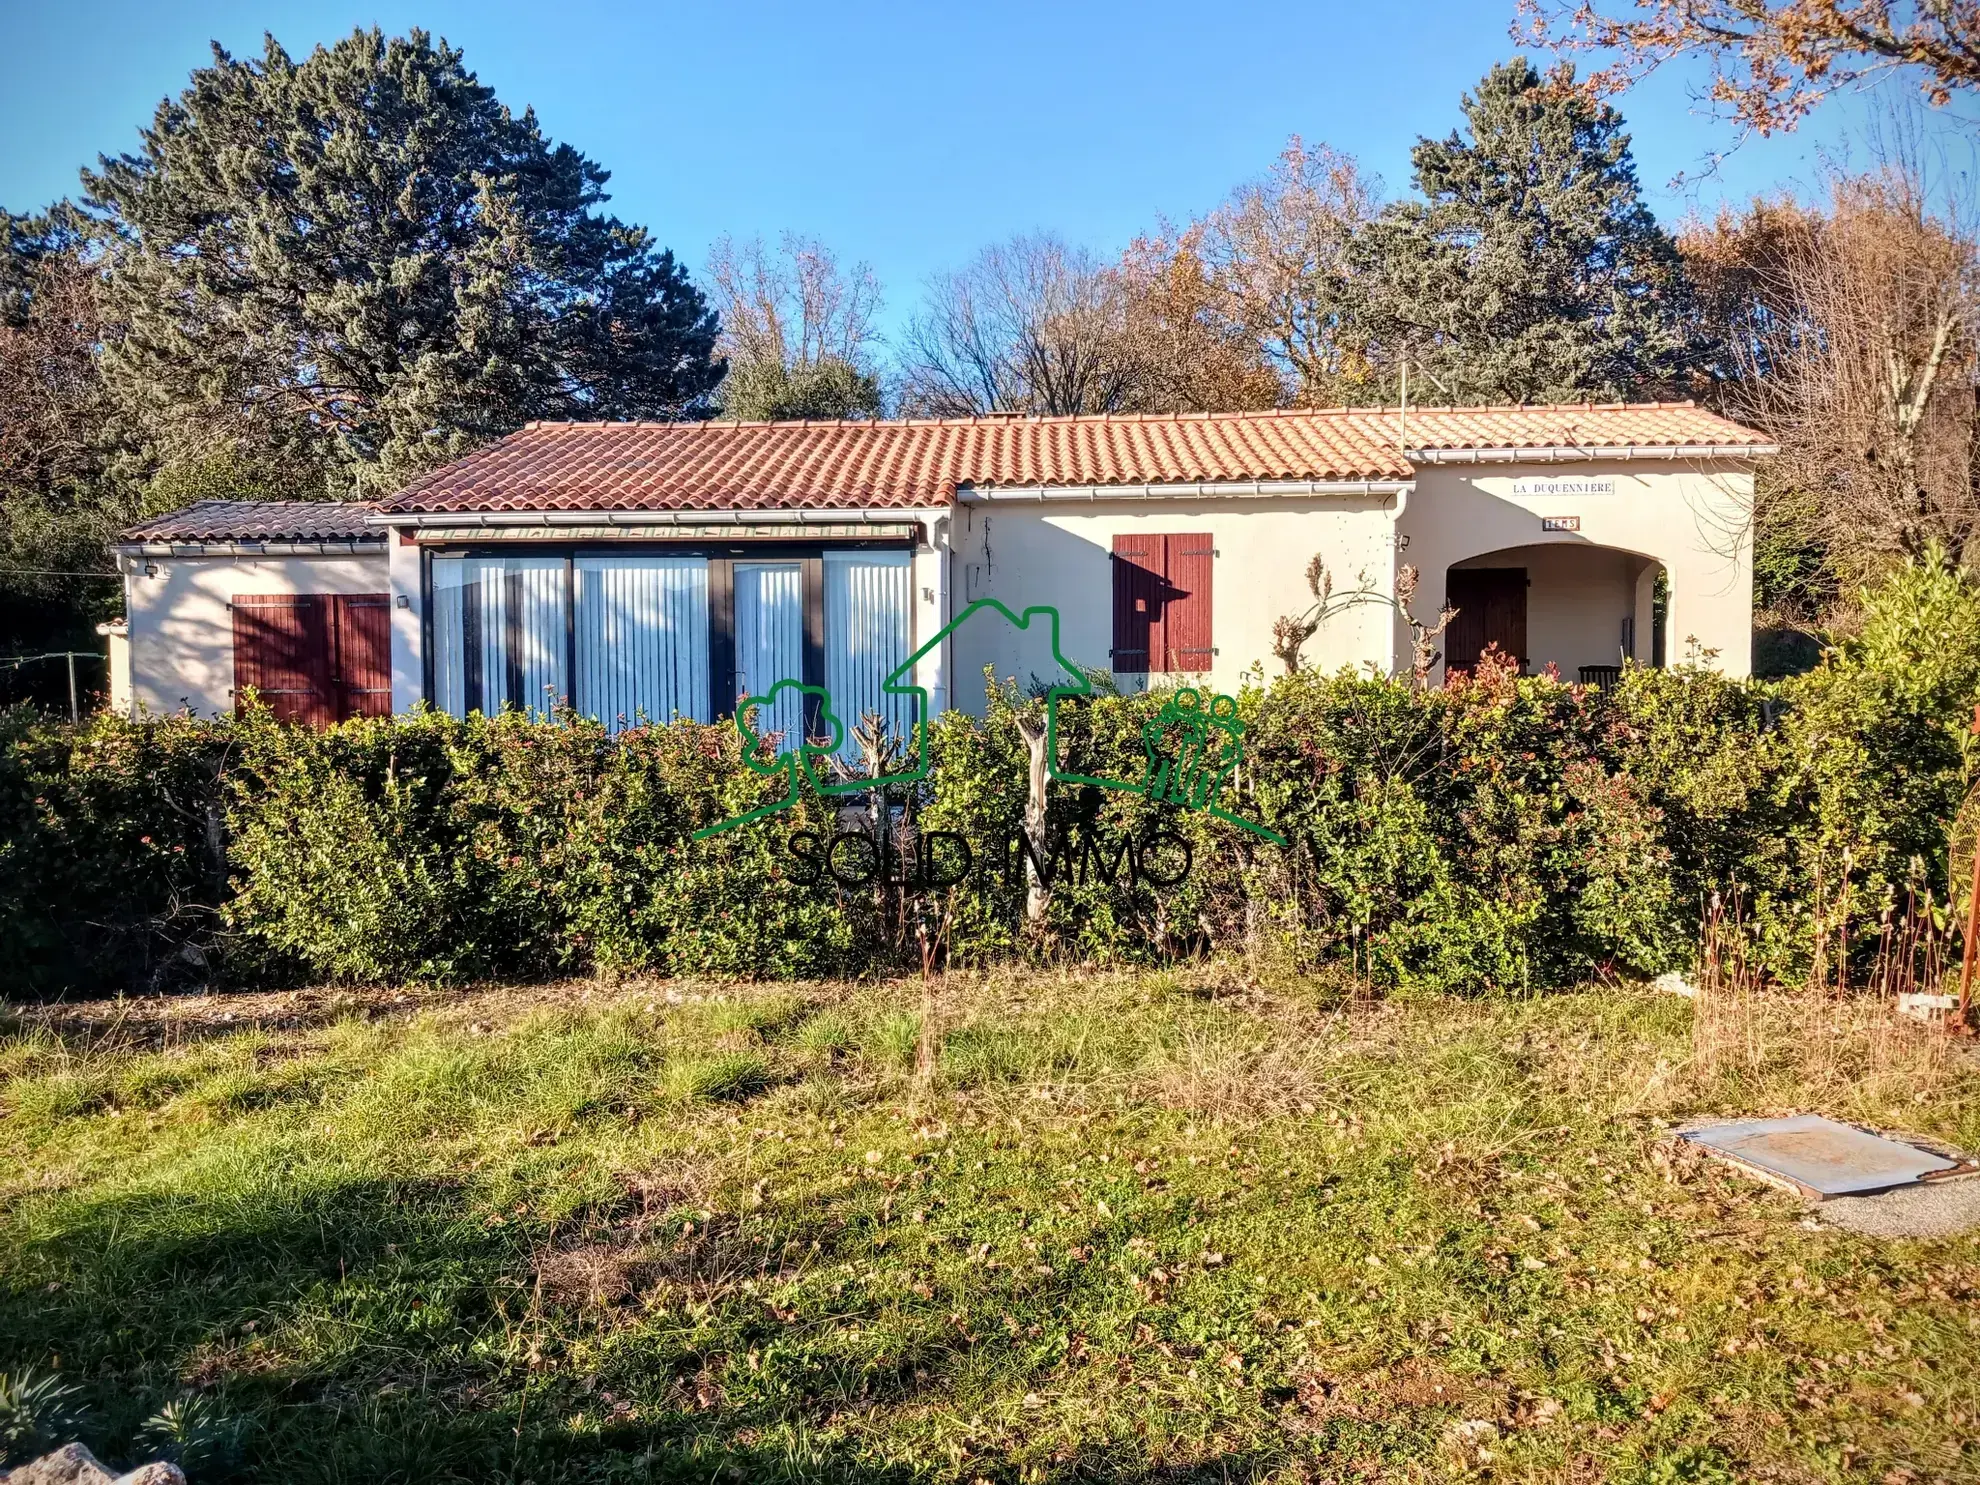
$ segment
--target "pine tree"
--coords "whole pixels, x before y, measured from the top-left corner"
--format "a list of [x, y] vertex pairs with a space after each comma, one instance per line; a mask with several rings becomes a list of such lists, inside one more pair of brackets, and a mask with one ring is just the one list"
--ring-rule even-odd
[[1544, 76], [1522, 58], [1495, 66], [1462, 104], [1468, 127], [1441, 140], [1421, 139], [1411, 154], [1420, 199], [1390, 206], [1366, 235], [1360, 249], [1371, 286], [1367, 328], [1382, 360], [1392, 365], [1404, 357], [1424, 374], [1412, 393], [1446, 402], [1513, 402], [1634, 397], [1672, 387], [1703, 358], [1687, 308], [1690, 293], [1676, 245], [1643, 204], [1623, 120], [1613, 109], [1572, 90], [1567, 68]]
[[380, 488], [536, 418], [666, 417], [701, 411], [724, 369], [713, 357], [717, 320], [679, 265], [644, 232], [599, 212], [608, 173], [568, 145], [551, 145], [530, 112], [515, 116], [463, 66], [461, 53], [419, 31], [389, 40], [375, 29], [356, 33], [295, 63], [270, 36], [259, 61], [238, 61], [219, 48], [178, 98], [162, 102], [137, 154], [105, 160], [83, 180], [110, 249], [110, 297], [124, 333], [102, 353], [106, 379], [143, 416], [167, 463], [244, 455], [292, 490], [316, 477], [329, 494]]

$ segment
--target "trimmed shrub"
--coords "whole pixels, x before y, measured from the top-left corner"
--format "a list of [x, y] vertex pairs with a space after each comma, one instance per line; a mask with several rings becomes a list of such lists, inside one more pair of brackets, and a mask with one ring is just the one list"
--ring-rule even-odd
[[1834, 955], [1845, 941], [1854, 953], [1868, 948], [1880, 932], [1880, 918], [1910, 896], [1948, 897], [1948, 831], [1980, 767], [1980, 738], [1971, 730], [1980, 696], [1980, 586], [1972, 574], [1952, 568], [1936, 548], [1859, 596], [1861, 628], [1826, 651], [1819, 667], [1782, 685], [1786, 708], [1772, 757], [1774, 818], [1792, 825], [1794, 846], [1784, 859], [1752, 863], [1773, 868], [1760, 878], [1770, 889], [1758, 918], [1772, 963], [1785, 973], [1799, 969], [1820, 931]]
[[[185, 980], [445, 981], [599, 971], [801, 977], [911, 968], [927, 946], [958, 963], [1017, 956], [1079, 962], [1154, 962], [1211, 950], [1270, 950], [1308, 968], [1339, 961], [1383, 986], [1445, 992], [1546, 987], [1611, 973], [1648, 974], [1686, 962], [1712, 893], [1737, 893], [1763, 966], [1783, 977], [1805, 973], [1814, 938], [1868, 952], [1882, 912], [1906, 894], [1945, 893], [1947, 827], [1980, 761], [1968, 724], [1980, 692], [1980, 586], [1932, 553], [1862, 598], [1863, 626], [1810, 674], [1775, 684], [1733, 681], [1697, 667], [1629, 671], [1610, 693], [1492, 667], [1436, 692], [1348, 673], [1259, 679], [1234, 698], [1246, 749], [1226, 807], [1287, 841], [1123, 789], [1057, 784], [1047, 794], [1049, 902], [1030, 922], [1021, 827], [1028, 765], [1019, 719], [1043, 705], [1006, 685], [981, 721], [948, 713], [928, 726], [929, 778], [886, 797], [809, 798], [767, 819], [696, 842], [693, 831], [777, 799], [786, 781], [744, 768], [735, 728], [681, 723], [618, 732], [574, 719], [450, 718], [429, 712], [308, 732], [255, 716], [228, 723], [96, 720], [76, 729], [15, 711], [0, 716], [0, 970], [14, 995], [154, 988]], [[883, 882], [835, 881], [791, 850], [797, 833], [873, 832], [883, 816], [893, 830], [950, 832], [968, 841], [976, 869], [951, 890], [908, 894]], [[1166, 692], [1064, 702], [1058, 755], [1065, 771], [1133, 784], [1161, 760]]]
[[50, 996], [79, 990], [172, 988], [184, 980], [203, 981], [214, 968], [211, 952], [219, 911], [228, 894], [223, 780], [235, 742], [230, 727], [173, 718], [137, 725], [104, 716], [70, 727], [23, 708], [0, 712], [0, 985], [18, 996]]
[[633, 729], [613, 737], [589, 721], [533, 722], [517, 712], [459, 720], [426, 711], [406, 720], [378, 719], [317, 732], [256, 721], [241, 726], [242, 756], [233, 778], [237, 894], [227, 909], [231, 929], [282, 954], [313, 976], [346, 981], [439, 980], [539, 975], [592, 969], [779, 977], [840, 973], [865, 957], [856, 909], [793, 883], [778, 866], [785, 834], [820, 814], [810, 805], [761, 830], [737, 830], [694, 844], [691, 831], [763, 801], [778, 784], [741, 768], [735, 729], [686, 723]]

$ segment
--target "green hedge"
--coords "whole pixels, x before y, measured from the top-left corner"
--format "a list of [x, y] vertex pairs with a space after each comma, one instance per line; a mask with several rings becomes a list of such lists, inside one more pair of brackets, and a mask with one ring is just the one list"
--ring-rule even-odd
[[[1874, 942], [1880, 912], [1928, 889], [1946, 896], [1946, 829], [1980, 762], [1968, 724], [1980, 695], [1980, 588], [1931, 557], [1864, 597], [1864, 626], [1807, 675], [1776, 684], [1732, 682], [1706, 669], [1631, 670], [1611, 693], [1490, 670], [1451, 688], [1420, 693], [1397, 681], [1301, 673], [1242, 693], [1246, 748], [1237, 808], [1289, 840], [1285, 849], [1228, 823], [1117, 791], [1053, 785], [1047, 831], [1070, 843], [1042, 923], [1026, 922], [1024, 874], [988, 848], [1017, 829], [1027, 763], [1015, 712], [1037, 705], [1006, 691], [983, 720], [944, 714], [929, 729], [930, 779], [894, 805], [975, 845], [978, 870], [951, 892], [908, 893], [825, 881], [790, 849], [793, 833], [871, 829], [870, 816], [819, 800], [697, 843], [691, 832], [776, 797], [784, 783], [743, 769], [735, 730], [684, 723], [608, 734], [592, 724], [421, 715], [310, 732], [267, 722], [94, 721], [76, 729], [17, 712], [0, 717], [0, 969], [11, 993], [41, 995], [209, 982], [455, 980], [602, 971], [805, 977], [914, 965], [927, 942], [961, 963], [1021, 955], [1096, 962], [1150, 961], [1209, 950], [1267, 951], [1311, 968], [1339, 960], [1389, 986], [1447, 990], [1559, 986], [1604, 973], [1647, 974], [1688, 961], [1710, 895], [1737, 893], [1763, 963], [1784, 977], [1805, 972], [1818, 891], [1832, 904], [1848, 881], [1856, 947]], [[1061, 761], [1081, 774], [1138, 779], [1159, 694], [1065, 704]], [[1161, 888], [1116, 873], [1123, 841], [1150, 841], [1170, 872], [1185, 841], [1193, 866], [1186, 880]]]

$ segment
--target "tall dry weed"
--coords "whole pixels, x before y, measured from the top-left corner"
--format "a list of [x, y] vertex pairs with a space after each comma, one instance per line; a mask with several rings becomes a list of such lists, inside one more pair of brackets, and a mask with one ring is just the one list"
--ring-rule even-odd
[[1873, 959], [1859, 970], [1854, 988], [1840, 965], [1800, 986], [1786, 986], [1765, 976], [1753, 950], [1754, 935], [1737, 899], [1715, 895], [1703, 921], [1691, 1038], [1691, 1069], [1699, 1090], [1778, 1098], [1805, 1108], [1823, 1106], [1888, 1111], [1925, 1101], [1944, 1085], [1952, 1071], [1949, 1039], [1942, 1030], [1898, 1015], [1899, 995], [1938, 988], [1949, 971], [1948, 932], [1930, 903], [1910, 902], [1901, 921], [1888, 914]]

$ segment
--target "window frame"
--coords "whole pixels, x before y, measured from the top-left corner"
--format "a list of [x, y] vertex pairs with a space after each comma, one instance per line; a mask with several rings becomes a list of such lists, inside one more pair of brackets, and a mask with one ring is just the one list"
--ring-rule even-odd
[[[823, 688], [826, 673], [823, 557], [827, 551], [906, 551], [909, 555], [911, 595], [913, 558], [920, 545], [910, 537], [727, 541], [597, 540], [420, 543], [422, 698], [428, 706], [436, 705], [433, 561], [439, 558], [480, 558], [505, 557], [562, 558], [564, 571], [565, 675], [573, 687], [578, 673], [576, 650], [576, 558], [581, 555], [701, 557], [708, 562], [710, 715], [716, 723], [733, 717], [737, 703], [733, 567], [736, 562], [796, 562], [800, 567], [804, 611], [803, 684]], [[818, 702], [815, 694], [807, 695], [807, 729], [815, 725]], [[916, 605], [909, 602], [910, 650]]]

